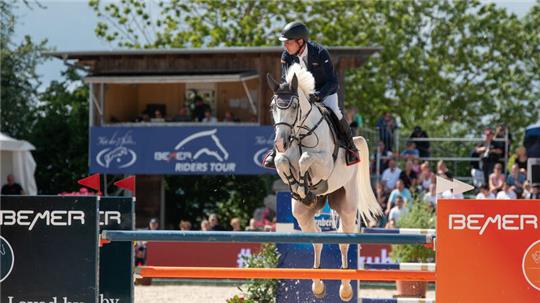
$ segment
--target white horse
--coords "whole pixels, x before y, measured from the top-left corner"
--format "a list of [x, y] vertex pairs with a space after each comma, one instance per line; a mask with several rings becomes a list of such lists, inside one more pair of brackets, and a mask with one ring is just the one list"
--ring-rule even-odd
[[[274, 121], [276, 154], [275, 163], [279, 176], [289, 186], [293, 196], [292, 205], [293, 214], [304, 232], [321, 232], [313, 217], [323, 207], [324, 197], [328, 197], [330, 207], [338, 213], [340, 218], [339, 232], [348, 233], [357, 232], [357, 213], [366, 222], [370, 222], [382, 212], [370, 185], [369, 163], [369, 153], [366, 140], [362, 137], [355, 137], [354, 142], [360, 154], [361, 161], [358, 165], [347, 166], [345, 159], [345, 150], [339, 147], [335, 161], [333, 155], [336, 145], [332, 137], [332, 132], [319, 107], [309, 102], [308, 95], [314, 92], [315, 82], [311, 73], [296, 63], [289, 68], [285, 83], [280, 84], [267, 74], [268, 83], [275, 94], [270, 106]], [[340, 294], [341, 300], [348, 301], [352, 298], [353, 291], [349, 280], [341, 280]], [[315, 279], [312, 284], [312, 291], [316, 297], [321, 298], [325, 296], [325, 286], [321, 280]], [[349, 244], [340, 244], [343, 270], [349, 267], [347, 255]], [[314, 244], [314, 268], [319, 268], [322, 244]]]

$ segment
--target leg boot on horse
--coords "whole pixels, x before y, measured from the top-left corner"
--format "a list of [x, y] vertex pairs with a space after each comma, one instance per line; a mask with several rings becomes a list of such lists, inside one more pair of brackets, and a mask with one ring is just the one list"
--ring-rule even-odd
[[267, 153], [264, 159], [262, 164], [265, 168], [274, 169], [276, 168], [274, 161], [276, 155], [276, 151], [274, 147], [270, 152]]
[[346, 165], [352, 165], [358, 163], [360, 160], [357, 149], [353, 141], [353, 134], [348, 122], [344, 117], [338, 123], [340, 132], [347, 146], [346, 159]]

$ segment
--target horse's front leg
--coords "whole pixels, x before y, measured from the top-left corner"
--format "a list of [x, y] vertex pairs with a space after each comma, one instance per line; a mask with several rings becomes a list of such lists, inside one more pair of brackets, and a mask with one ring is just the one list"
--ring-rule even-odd
[[284, 183], [289, 185], [292, 194], [297, 195], [305, 189], [299, 187], [299, 185], [292, 174], [292, 169], [290, 164], [290, 160], [285, 153], [278, 153], [275, 158], [274, 162], [276, 166], [276, 170]]
[[[320, 228], [318, 227], [314, 218], [315, 215], [318, 210], [316, 207], [311, 207], [307, 206], [298, 200], [292, 198], [292, 209], [293, 215], [297, 221], [300, 227], [303, 232], [320, 232]], [[320, 298], [324, 297], [326, 293], [325, 284], [319, 279], [313, 279], [312, 287], [312, 291], [316, 298]], [[323, 245], [320, 243], [313, 243], [314, 251], [314, 261], [313, 268], [320, 268], [321, 253]]]
[[[307, 184], [308, 181], [306, 177], [308, 172], [311, 171], [311, 176], [315, 176], [320, 179], [327, 180], [332, 172], [333, 162], [331, 155], [326, 152], [305, 152], [300, 156], [299, 163], [299, 167], [300, 179], [305, 190], [305, 195], [301, 197], [306, 201], [302, 201], [308, 204], [315, 202], [315, 195], [311, 193], [309, 188], [310, 184]], [[307, 198], [303, 197], [307, 195]]]

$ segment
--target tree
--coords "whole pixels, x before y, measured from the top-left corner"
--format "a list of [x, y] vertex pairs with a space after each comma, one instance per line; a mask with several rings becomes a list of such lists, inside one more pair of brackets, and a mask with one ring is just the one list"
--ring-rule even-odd
[[16, 45], [12, 40], [16, 23], [16, 20], [13, 14], [14, 3], [4, 1], [0, 1], [0, 27], [0, 47], [1, 51], [0, 56], [1, 77], [0, 102], [0, 127], [1, 131], [17, 138], [28, 139], [35, 119], [34, 113], [34, 109], [37, 103], [38, 95], [37, 89], [40, 84], [39, 78], [36, 72], [36, 66], [45, 60], [40, 53], [46, 50], [46, 41], [35, 44], [29, 36], [25, 36], [22, 44]]
[[[98, 36], [118, 45], [137, 48], [160, 47], [259, 46], [278, 44], [276, 37], [285, 22], [295, 19], [305, 20], [311, 30], [313, 39], [326, 45], [365, 46], [376, 45], [384, 48], [380, 55], [371, 58], [365, 66], [349, 72], [346, 76], [346, 100], [349, 105], [357, 106], [372, 126], [383, 111], [394, 111], [399, 117], [407, 131], [418, 123], [433, 134], [446, 136], [478, 133], [485, 126], [504, 120], [512, 129], [520, 129], [539, 118], [535, 105], [538, 99], [538, 42], [540, 28], [537, 21], [539, 4], [535, 5], [526, 18], [520, 19], [493, 4], [483, 4], [478, 1], [348, 1], [344, 0], [324, 1], [223, 1], [203, 0], [186, 2], [182, 1], [159, 1], [152, 11], [145, 1], [128, 0], [102, 5], [98, 0], [91, 0], [90, 5], [102, 19], [95, 29]], [[151, 30], [142, 29], [144, 25]]]
[[36, 178], [40, 194], [57, 194], [61, 192], [75, 191], [79, 188], [75, 182], [88, 174], [88, 87], [81, 84], [81, 76], [73, 68], [69, 68], [62, 75], [67, 79], [61, 82], [53, 81], [40, 96], [40, 105], [36, 107], [36, 122], [29, 139], [35, 145], [36, 149], [33, 153], [37, 163]]

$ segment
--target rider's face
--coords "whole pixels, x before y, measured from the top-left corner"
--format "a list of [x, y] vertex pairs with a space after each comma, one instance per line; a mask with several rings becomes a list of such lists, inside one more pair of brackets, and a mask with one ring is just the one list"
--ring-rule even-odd
[[303, 40], [288, 40], [284, 41], [284, 46], [289, 54], [292, 55], [296, 54], [301, 47], [301, 42], [299, 42]]

